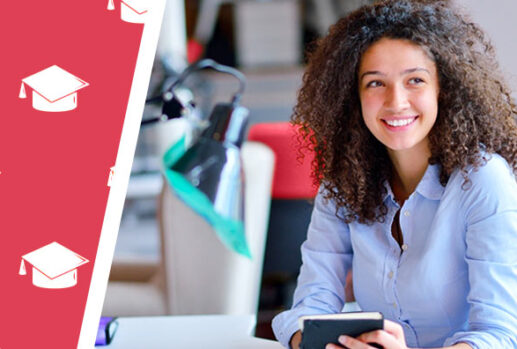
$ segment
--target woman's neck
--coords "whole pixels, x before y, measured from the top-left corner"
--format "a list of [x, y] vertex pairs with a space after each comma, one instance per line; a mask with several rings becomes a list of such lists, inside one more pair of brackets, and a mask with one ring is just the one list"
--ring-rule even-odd
[[394, 172], [390, 183], [396, 199], [401, 202], [405, 201], [414, 191], [422, 178], [427, 168], [429, 158], [431, 155], [427, 141], [426, 141], [410, 149], [393, 151], [395, 150], [388, 149], [388, 153], [393, 166]]

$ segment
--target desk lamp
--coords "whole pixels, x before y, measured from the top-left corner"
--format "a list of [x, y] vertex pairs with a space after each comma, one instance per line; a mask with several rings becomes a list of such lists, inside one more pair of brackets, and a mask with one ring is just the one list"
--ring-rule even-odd
[[[200, 215], [211, 225], [220, 239], [226, 247], [251, 259], [244, 232], [244, 182], [240, 152], [249, 111], [239, 104], [245, 85], [245, 76], [236, 69], [219, 64], [212, 60], [204, 59], [188, 67], [161, 96], [150, 98], [147, 103], [162, 102], [162, 116], [141, 121], [143, 126], [180, 117], [187, 119], [188, 131], [193, 140], [188, 141], [187, 133], [163, 155], [164, 174], [169, 185], [179, 198]], [[175, 91], [192, 72], [211, 67], [218, 72], [230, 74], [239, 80], [239, 91], [233, 95], [230, 103], [216, 104], [208, 118], [204, 117], [192, 101], [183, 102]]]

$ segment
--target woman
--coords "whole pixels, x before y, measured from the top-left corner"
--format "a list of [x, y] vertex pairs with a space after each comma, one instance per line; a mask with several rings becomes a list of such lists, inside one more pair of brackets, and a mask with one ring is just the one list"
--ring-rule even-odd
[[[345, 275], [352, 267], [355, 298], [363, 311], [382, 311], [386, 320], [384, 330], [366, 333], [355, 339], [343, 336], [338, 340], [346, 348], [373, 348], [366, 343], [377, 343], [387, 349], [412, 347], [491, 348], [517, 348], [517, 187], [514, 175], [517, 170], [517, 140], [516, 107], [510, 96], [510, 91], [499, 72], [492, 47], [482, 31], [450, 7], [447, 1], [425, 1], [393, 0], [362, 8], [339, 21], [311, 54], [293, 120], [302, 127], [304, 137], [310, 140], [316, 153], [315, 174], [322, 184], [316, 199], [307, 239], [302, 248], [303, 261], [292, 309], [278, 315], [273, 322], [274, 333], [284, 346], [298, 347], [301, 336], [297, 327], [297, 318], [303, 315], [341, 312], [344, 302]], [[330, 343], [327, 349], [339, 347]]]

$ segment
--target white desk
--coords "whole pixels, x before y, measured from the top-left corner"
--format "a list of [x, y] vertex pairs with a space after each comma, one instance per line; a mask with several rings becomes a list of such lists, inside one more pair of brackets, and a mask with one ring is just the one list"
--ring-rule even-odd
[[279, 349], [284, 348], [277, 342], [256, 338], [251, 335], [256, 321], [253, 315], [232, 316], [228, 315], [199, 315], [194, 316], [133, 317], [122, 317], [118, 319], [119, 325], [111, 345], [97, 348], [116, 349], [139, 349], [143, 348], [150, 349], [184, 348], [193, 349], [201, 348], [222, 349]]

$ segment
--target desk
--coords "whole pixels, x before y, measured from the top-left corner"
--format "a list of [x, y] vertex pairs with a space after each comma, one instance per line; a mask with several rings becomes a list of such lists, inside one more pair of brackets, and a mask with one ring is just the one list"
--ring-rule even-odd
[[95, 348], [118, 349], [165, 349], [169, 348], [178, 349], [200, 349], [204, 348], [217, 349], [279, 349], [284, 348], [277, 342], [256, 338], [251, 335], [256, 322], [254, 315], [197, 315], [193, 316], [132, 317], [122, 317], [118, 319], [119, 325], [112, 342], [109, 346]]

